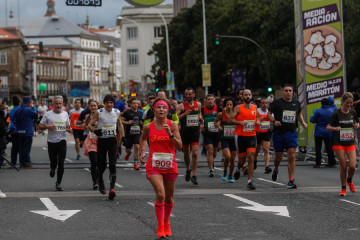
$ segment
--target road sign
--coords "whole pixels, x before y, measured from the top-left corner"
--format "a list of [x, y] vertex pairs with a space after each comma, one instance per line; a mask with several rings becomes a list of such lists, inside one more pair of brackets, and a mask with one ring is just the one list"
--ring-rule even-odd
[[202, 64], [202, 83], [203, 87], [210, 87], [211, 85], [211, 65], [209, 64]]
[[167, 90], [175, 90], [175, 89], [174, 73], [172, 72], [167, 72], [166, 76], [167, 80]]

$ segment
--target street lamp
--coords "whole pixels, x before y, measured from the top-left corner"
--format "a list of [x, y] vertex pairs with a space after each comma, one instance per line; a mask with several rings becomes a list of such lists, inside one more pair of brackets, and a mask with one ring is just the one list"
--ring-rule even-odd
[[[207, 45], [206, 28], [206, 21], [205, 6], [205, 2], [206, 1], [202, 0], [203, 19], [203, 28], [204, 44], [204, 64], [207, 64]], [[209, 95], [208, 94], [208, 86], [205, 86], [205, 96]]]

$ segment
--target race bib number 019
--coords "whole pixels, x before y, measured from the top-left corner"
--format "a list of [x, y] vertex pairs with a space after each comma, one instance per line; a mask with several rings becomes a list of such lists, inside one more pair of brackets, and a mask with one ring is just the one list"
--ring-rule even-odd
[[218, 128], [215, 126], [214, 122], [208, 122], [208, 131], [211, 132], [218, 132]]
[[340, 141], [350, 141], [354, 139], [354, 130], [351, 128], [345, 128], [340, 130]]
[[55, 131], [58, 132], [65, 132], [66, 130], [66, 123], [64, 122], [54, 122], [55, 127]]
[[130, 134], [133, 135], [139, 135], [140, 133], [140, 126], [131, 126], [130, 130]]
[[104, 137], [109, 136], [115, 136], [116, 132], [116, 128], [115, 124], [110, 124], [112, 125], [103, 125], [102, 128], [102, 133]]
[[186, 126], [189, 127], [195, 127], [199, 126], [199, 116], [197, 115], [187, 115], [186, 118]]
[[227, 137], [233, 137], [235, 134], [235, 130], [236, 126], [234, 125], [225, 125], [224, 128], [224, 136]]
[[247, 123], [248, 124], [244, 126], [243, 131], [246, 132], [253, 132], [255, 128], [255, 120], [245, 120]]
[[295, 111], [291, 111], [285, 110], [284, 109], [283, 114], [282, 122], [291, 123], [295, 123], [296, 116], [296, 112]]
[[265, 121], [261, 122], [260, 126], [260, 130], [268, 130], [270, 127], [270, 122], [268, 121]]
[[173, 165], [173, 161], [174, 155], [170, 153], [153, 153], [152, 158], [152, 167], [154, 168], [166, 170], [167, 169], [171, 169]]

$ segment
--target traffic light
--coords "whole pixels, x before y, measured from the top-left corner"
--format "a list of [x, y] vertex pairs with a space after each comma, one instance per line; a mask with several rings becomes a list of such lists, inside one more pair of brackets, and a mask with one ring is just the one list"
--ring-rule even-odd
[[267, 90], [268, 92], [272, 92], [273, 91], [272, 87], [268, 87]]
[[161, 89], [157, 88], [156, 88], [155, 92], [156, 90], [156, 93]]
[[219, 38], [219, 34], [216, 34], [215, 44], [218, 45], [220, 44]]

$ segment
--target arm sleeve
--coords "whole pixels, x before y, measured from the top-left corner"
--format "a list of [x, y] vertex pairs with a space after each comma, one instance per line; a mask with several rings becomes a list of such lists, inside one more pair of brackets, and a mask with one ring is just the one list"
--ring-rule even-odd
[[335, 111], [331, 117], [328, 123], [329, 125], [334, 126], [337, 121], [336, 122], [337, 116], [337, 111]]
[[319, 114], [318, 113], [318, 109], [313, 116], [310, 116], [310, 122], [315, 123], [317, 122], [317, 119]]
[[46, 112], [40, 122], [42, 124], [46, 124], [47, 122], [47, 116], [48, 116], [47, 112]]

